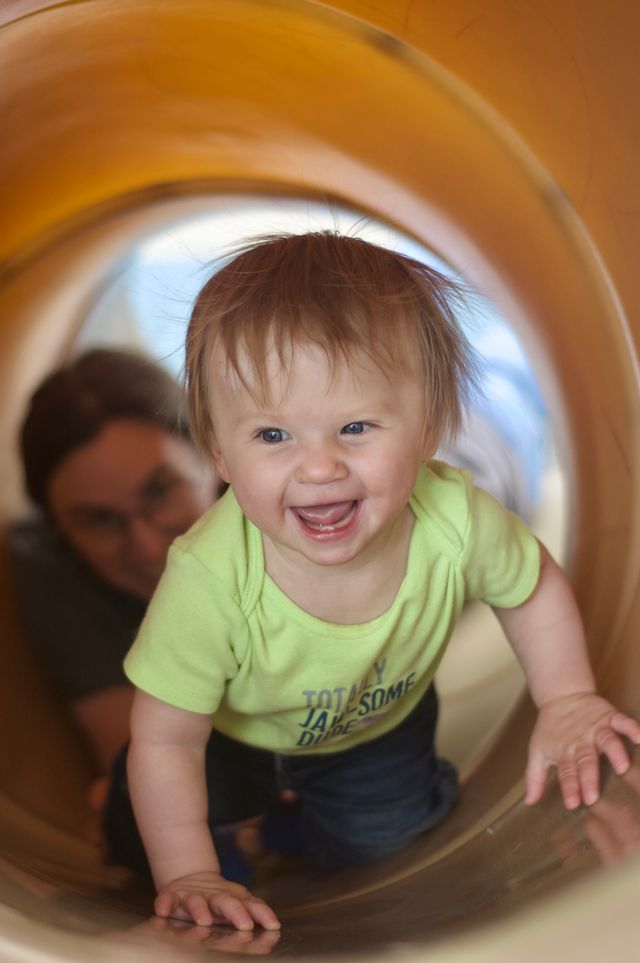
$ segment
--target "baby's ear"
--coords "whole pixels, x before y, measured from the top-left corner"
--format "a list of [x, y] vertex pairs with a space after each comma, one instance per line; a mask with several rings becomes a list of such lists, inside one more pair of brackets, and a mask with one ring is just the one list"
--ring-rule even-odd
[[438, 443], [433, 441], [432, 433], [425, 429], [421, 446], [421, 461], [425, 463], [429, 462], [433, 457], [438, 447]]
[[225, 483], [230, 483], [229, 473], [228, 473], [224, 459], [220, 451], [217, 446], [213, 446], [211, 450], [211, 459], [217, 474]]

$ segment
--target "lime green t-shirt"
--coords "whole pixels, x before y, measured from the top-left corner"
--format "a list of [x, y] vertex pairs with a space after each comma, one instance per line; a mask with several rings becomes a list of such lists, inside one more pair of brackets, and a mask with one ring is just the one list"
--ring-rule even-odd
[[539, 576], [539, 544], [523, 523], [482, 490], [474, 487], [467, 473], [433, 461], [421, 471], [410, 504], [416, 516], [409, 552], [405, 578], [390, 609], [365, 624], [345, 625], [326, 622], [307, 613], [291, 601], [265, 572], [261, 532], [244, 516], [231, 490], [171, 547], [165, 572], [124, 665], [131, 682], [159, 699], [184, 709], [211, 715], [213, 727], [236, 740], [284, 754], [339, 751], [386, 733], [400, 723], [419, 701], [432, 680], [466, 599], [482, 599], [494, 607], [517, 607], [532, 593]]

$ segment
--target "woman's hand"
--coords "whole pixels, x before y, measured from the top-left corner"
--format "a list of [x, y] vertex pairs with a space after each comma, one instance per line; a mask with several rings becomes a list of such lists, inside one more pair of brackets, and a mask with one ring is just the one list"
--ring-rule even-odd
[[252, 895], [245, 887], [227, 880], [216, 872], [202, 872], [182, 877], [159, 888], [154, 907], [157, 916], [193, 921], [199, 925], [230, 924], [239, 930], [252, 930], [256, 923], [268, 930], [277, 930], [281, 926], [274, 912], [260, 899]]
[[548, 768], [556, 765], [564, 803], [568, 810], [576, 809], [582, 802], [591, 806], [599, 797], [599, 754], [604, 754], [617, 774], [624, 774], [630, 766], [629, 756], [621, 736], [625, 736], [636, 744], [640, 744], [640, 723], [619, 711], [604, 699], [590, 691], [556, 698], [541, 706], [529, 747], [529, 758], [526, 775], [526, 804], [536, 804], [542, 796]]

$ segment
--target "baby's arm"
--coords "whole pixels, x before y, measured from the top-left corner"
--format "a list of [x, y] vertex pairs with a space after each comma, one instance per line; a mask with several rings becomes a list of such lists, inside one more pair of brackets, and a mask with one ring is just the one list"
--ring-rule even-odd
[[538, 802], [543, 793], [548, 767], [556, 765], [565, 805], [570, 809], [576, 809], [581, 803], [592, 804], [599, 798], [599, 753], [606, 754], [616, 774], [622, 774], [630, 767], [628, 754], [620, 735], [640, 745], [640, 724], [617, 710], [597, 694], [577, 605], [565, 574], [541, 544], [541, 569], [537, 587], [526, 602], [515, 608], [494, 610], [523, 667], [532, 696], [540, 712], [530, 742], [526, 781], [526, 803], [531, 804]]
[[199, 924], [229, 923], [242, 930], [252, 929], [255, 922], [267, 929], [278, 929], [280, 924], [272, 910], [243, 887], [223, 879], [207, 821], [208, 803], [205, 779], [204, 753], [211, 729], [209, 716], [178, 709], [139, 690], [135, 696], [131, 719], [131, 741], [128, 759], [128, 774], [132, 803], [158, 892], [154, 909], [158, 916], [190, 919]]

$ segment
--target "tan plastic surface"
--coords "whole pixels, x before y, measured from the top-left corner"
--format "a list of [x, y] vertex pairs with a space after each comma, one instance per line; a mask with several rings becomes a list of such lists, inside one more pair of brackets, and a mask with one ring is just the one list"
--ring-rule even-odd
[[[0, 6], [1, 121], [0, 184], [2, 203], [0, 317], [2, 508], [5, 517], [21, 504], [13, 439], [24, 401], [43, 372], [64, 352], [115, 258], [153, 227], [202, 208], [211, 193], [250, 191], [338, 200], [388, 220], [434, 247], [486, 291], [520, 329], [544, 384], [570, 494], [569, 563], [601, 688], [629, 710], [640, 710], [637, 490], [639, 408], [635, 342], [640, 314], [640, 284], [637, 266], [640, 152], [637, 43], [640, 9], [632, 0], [422, 0], [345, 0], [328, 4], [277, 0], [5, 0]], [[396, 860], [328, 882], [313, 878], [279, 883], [271, 894], [286, 923], [276, 955], [386, 958], [395, 950], [413, 960], [495, 961], [636, 959], [640, 958], [638, 839], [639, 772], [608, 783], [604, 800], [592, 814], [565, 815], [554, 792], [533, 812], [521, 806], [521, 777], [532, 713], [524, 704], [468, 778], [463, 800], [443, 829]], [[238, 948], [238, 937], [191, 928], [173, 932], [146, 921], [150, 901], [117, 868], [104, 868], [77, 836], [88, 765], [17, 630], [5, 579], [2, 583], [3, 646], [0, 681], [4, 745], [0, 762], [0, 960], [167, 960]], [[269, 949], [257, 936], [248, 952]]]

